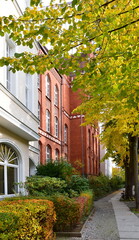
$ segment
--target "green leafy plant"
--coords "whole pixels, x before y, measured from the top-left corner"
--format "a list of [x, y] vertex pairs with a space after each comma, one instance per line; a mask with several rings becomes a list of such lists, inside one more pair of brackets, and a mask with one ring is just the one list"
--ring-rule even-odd
[[44, 165], [41, 165], [43, 164], [37, 166], [36, 169], [37, 170], [36, 175], [46, 176], [60, 178], [64, 180], [66, 180], [70, 178], [72, 176], [74, 169], [71, 164], [66, 161], [62, 160], [60, 161], [51, 161], [48, 163]]
[[122, 187], [123, 182], [122, 178], [121, 178], [117, 176], [110, 178], [106, 176], [100, 175], [102, 176], [92, 176], [89, 178], [89, 182], [90, 188], [94, 191], [95, 199], [102, 197], [109, 193]]
[[25, 187], [28, 191], [30, 195], [37, 196], [45, 196], [53, 194], [57, 192], [63, 193], [67, 185], [65, 181], [58, 178], [50, 177], [33, 176], [31, 177], [27, 177], [27, 179], [25, 183]]
[[79, 176], [80, 175], [72, 175], [70, 181], [68, 183], [67, 190], [68, 192], [68, 189], [71, 189], [77, 192], [78, 194], [81, 193], [81, 192], [86, 190], [89, 189], [89, 182], [87, 178]]

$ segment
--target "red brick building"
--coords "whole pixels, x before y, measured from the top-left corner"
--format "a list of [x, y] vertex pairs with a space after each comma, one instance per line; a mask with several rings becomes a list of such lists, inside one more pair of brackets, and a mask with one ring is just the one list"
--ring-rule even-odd
[[74, 109], [82, 102], [79, 98], [78, 93], [73, 92], [70, 84], [71, 79], [64, 75], [61, 76], [57, 70], [54, 68], [44, 74], [40, 76], [40, 81], [38, 86], [39, 96], [39, 101], [38, 105], [40, 120], [39, 135], [40, 133], [40, 160], [42, 164], [46, 163], [50, 159], [60, 159], [61, 157], [66, 159], [74, 165], [76, 161], [80, 162], [82, 166], [81, 171], [83, 175], [98, 175], [100, 172], [99, 142], [97, 136], [99, 130], [89, 126], [79, 126], [84, 121], [84, 117], [78, 114], [72, 114], [73, 109]]

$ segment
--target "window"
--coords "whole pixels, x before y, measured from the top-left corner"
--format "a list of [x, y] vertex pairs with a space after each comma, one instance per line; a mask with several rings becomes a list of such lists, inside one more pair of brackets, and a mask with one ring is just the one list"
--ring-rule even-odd
[[55, 85], [54, 88], [54, 103], [57, 107], [59, 103], [58, 98], [59, 100], [59, 93], [57, 85]]
[[57, 149], [55, 149], [55, 160], [59, 160], [59, 150]]
[[41, 75], [37, 74], [37, 87], [40, 88], [40, 76]]
[[58, 119], [59, 118], [55, 117], [55, 136], [58, 137], [59, 135], [59, 130], [58, 123]]
[[46, 131], [50, 133], [50, 114], [49, 110], [46, 110]]
[[91, 146], [91, 133], [89, 128], [88, 133], [88, 143], [90, 149]]
[[46, 95], [49, 99], [51, 96], [50, 92], [51, 88], [51, 83], [49, 75], [46, 75], [45, 79], [46, 85]]
[[[11, 71], [10, 70], [10, 66], [7, 66], [6, 71], [6, 87], [12, 94], [16, 95], [16, 74], [15, 74]], [[9, 40], [6, 40], [6, 57], [11, 57], [13, 56], [15, 52], [15, 48], [13, 43]]]
[[51, 149], [50, 145], [47, 145], [46, 148], [46, 162], [50, 162], [51, 158]]
[[38, 118], [40, 121], [40, 103], [38, 101]]
[[68, 128], [66, 124], [64, 126], [64, 143], [67, 144], [68, 142]]
[[32, 110], [32, 76], [30, 74], [26, 74], [25, 90], [25, 103], [26, 107], [30, 110]]
[[0, 195], [4, 195], [13, 194], [16, 192], [18, 192], [18, 186], [13, 184], [18, 181], [19, 167], [18, 156], [16, 152], [13, 148], [6, 144], [2, 143], [0, 143]]

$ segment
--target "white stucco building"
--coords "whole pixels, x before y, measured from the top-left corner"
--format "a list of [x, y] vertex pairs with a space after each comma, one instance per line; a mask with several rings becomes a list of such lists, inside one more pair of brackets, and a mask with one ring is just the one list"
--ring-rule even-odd
[[[39, 138], [38, 133], [38, 99], [37, 78], [37, 74], [33, 75], [27, 74], [20, 72], [13, 73], [9, 71], [9, 67], [5, 66], [0, 68], [0, 197], [9, 196], [13, 195], [15, 192], [19, 192], [22, 190], [16, 185], [13, 184], [16, 182], [24, 182], [27, 176], [34, 174], [35, 165], [37, 165], [39, 160], [39, 155], [38, 142]], [[27, 1], [23, 0], [18, 1], [6, 0], [8, 1], [2, 0], [0, 2], [0, 16], [16, 15], [17, 16], [22, 14], [22, 10], [26, 7]], [[3, 37], [0, 37], [0, 58], [4, 56], [10, 56], [14, 54], [14, 52], [20, 52], [26, 49], [21, 46], [16, 46], [14, 42], [10, 39], [9, 39], [8, 34]], [[37, 46], [34, 45], [33, 52], [38, 52]], [[20, 7], [20, 2], [22, 3]]]

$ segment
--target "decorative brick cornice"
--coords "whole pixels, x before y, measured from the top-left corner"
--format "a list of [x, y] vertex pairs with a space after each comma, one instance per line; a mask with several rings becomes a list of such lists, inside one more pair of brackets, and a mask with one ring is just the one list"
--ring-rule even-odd
[[47, 133], [42, 130], [39, 129], [39, 134], [46, 137], [47, 138], [52, 141], [60, 145], [61, 145], [61, 141]]

